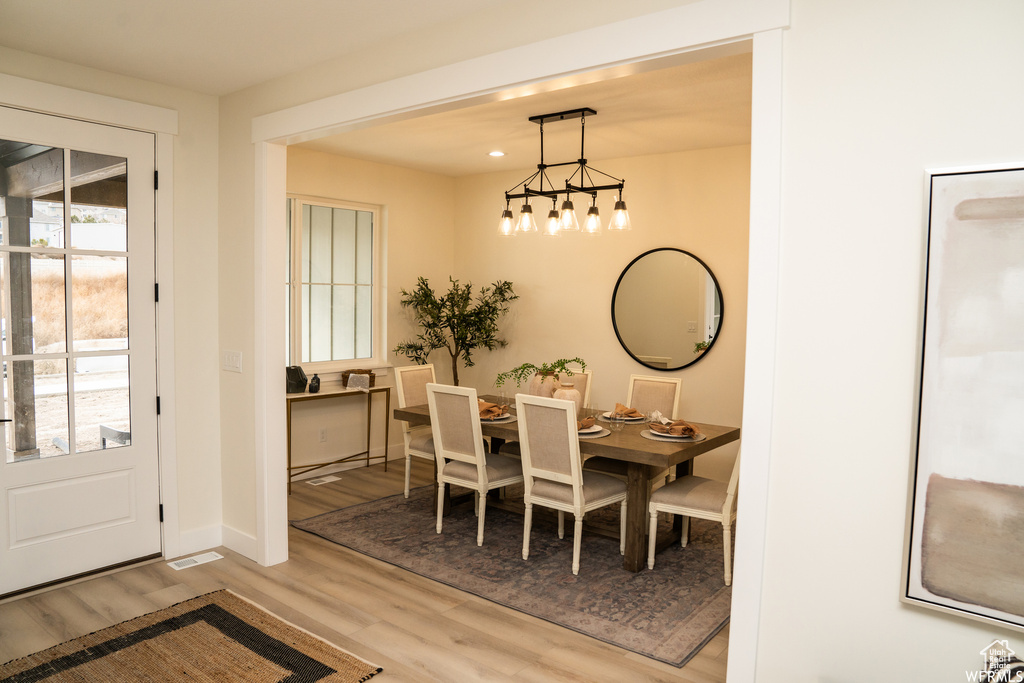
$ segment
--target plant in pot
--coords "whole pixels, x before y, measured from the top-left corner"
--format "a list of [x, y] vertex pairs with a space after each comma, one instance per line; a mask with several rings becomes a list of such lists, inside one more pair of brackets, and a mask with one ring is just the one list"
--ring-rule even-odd
[[550, 397], [559, 387], [559, 375], [563, 373], [572, 376], [575, 370], [569, 365], [578, 366], [580, 370], [586, 370], [586, 363], [579, 357], [568, 359], [559, 359], [550, 363], [543, 363], [539, 366], [531, 363], [525, 363], [510, 370], [499, 374], [494, 382], [497, 387], [502, 387], [506, 381], [514, 381], [517, 387], [522, 386], [523, 382], [528, 382], [527, 391], [532, 395], [546, 396]]
[[440, 296], [431, 288], [427, 279], [419, 277], [415, 288], [411, 292], [401, 288], [401, 305], [411, 309], [422, 331], [412, 340], [400, 342], [393, 350], [394, 354], [406, 356], [419, 364], [426, 364], [430, 352], [443, 348], [450, 354], [453, 384], [459, 385], [459, 365], [460, 359], [468, 368], [474, 365], [472, 354], [476, 349], [483, 348], [490, 350], [507, 345], [507, 341], [499, 337], [498, 320], [507, 312], [509, 302], [518, 299], [510, 281], [497, 281], [490, 286], [482, 288], [474, 299], [471, 282], [464, 285], [450, 277], [450, 291]]

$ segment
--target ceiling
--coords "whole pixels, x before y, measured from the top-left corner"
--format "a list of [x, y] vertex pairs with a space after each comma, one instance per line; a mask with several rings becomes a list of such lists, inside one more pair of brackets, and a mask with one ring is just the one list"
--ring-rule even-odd
[[[223, 95], [360, 51], [387, 51], [391, 45], [417, 46], [424, 36], [441, 44], [480, 35], [479, 25], [505, 25], [508, 30], [481, 37], [476, 49], [495, 51], [505, 47], [534, 10], [554, 19], [531, 31], [537, 40], [599, 24], [602, 9], [614, 8], [615, 16], [638, 15], [685, 3], [689, 0], [590, 0], [584, 17], [568, 3], [551, 5], [544, 0], [305, 0], [288, 4], [277, 0], [171, 0], [159, 3], [130, 0], [0, 0], [0, 46], [212, 95]], [[497, 96], [498, 101], [367, 127], [300, 144], [305, 147], [452, 176], [535, 167], [539, 160], [539, 127], [527, 120], [530, 116], [586, 107], [598, 111], [586, 124], [586, 156], [590, 161], [743, 144], [750, 142], [751, 66], [749, 44], [673, 59], [675, 66], [643, 65], [572, 87], [546, 86], [546, 92], [515, 97], [510, 93]], [[545, 125], [545, 159], [548, 163], [578, 159], [580, 150], [579, 119]], [[487, 156], [495, 148], [506, 153], [501, 159]], [[695, 62], [695, 55], [721, 55]], [[566, 12], [572, 27], [558, 21]]]
[[[585, 125], [586, 158], [603, 171], [597, 160], [738, 145], [750, 143], [751, 89], [751, 55], [742, 53], [573, 87], [380, 125], [302, 143], [297, 146], [368, 160], [453, 176], [537, 167], [540, 150], [539, 126], [528, 119], [533, 116], [588, 107], [597, 111], [597, 116], [588, 116]], [[545, 162], [575, 161], [580, 155], [580, 120], [549, 122], [544, 127]], [[488, 154], [497, 149], [506, 155], [495, 159]]]

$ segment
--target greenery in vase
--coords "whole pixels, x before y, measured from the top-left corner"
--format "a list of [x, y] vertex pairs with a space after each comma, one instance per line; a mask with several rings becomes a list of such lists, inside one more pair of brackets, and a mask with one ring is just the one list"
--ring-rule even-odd
[[396, 354], [405, 356], [419, 364], [426, 364], [429, 354], [436, 349], [447, 349], [451, 359], [453, 385], [459, 385], [459, 360], [469, 367], [475, 365], [471, 354], [478, 348], [493, 349], [506, 346], [508, 342], [499, 336], [498, 321], [507, 311], [509, 302], [518, 298], [510, 281], [497, 281], [489, 287], [482, 287], [475, 299], [472, 294], [472, 284], [460, 285], [459, 281], [450, 277], [450, 287], [447, 293], [440, 296], [430, 287], [427, 279], [419, 276], [416, 286], [411, 292], [401, 288], [401, 305], [413, 310], [416, 321], [422, 329], [415, 339], [399, 343], [392, 351]]
[[581, 370], [586, 370], [586, 363], [579, 357], [570, 359], [559, 359], [550, 363], [543, 363], [539, 366], [529, 363], [525, 363], [508, 371], [499, 374], [494, 384], [498, 387], [502, 387], [507, 380], [515, 380], [516, 386], [520, 386], [535, 374], [555, 374], [564, 373], [572, 376], [575, 372], [567, 366], [571, 364], [578, 365]]
[[694, 353], [696, 354], [705, 351], [710, 345], [710, 340], [706, 341], [696, 342], [694, 346]]

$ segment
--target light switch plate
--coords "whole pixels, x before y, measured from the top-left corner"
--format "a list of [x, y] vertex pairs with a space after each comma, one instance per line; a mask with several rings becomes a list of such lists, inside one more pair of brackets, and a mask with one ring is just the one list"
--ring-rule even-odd
[[241, 373], [242, 369], [241, 365], [242, 361], [242, 353], [239, 351], [225, 351], [223, 355], [222, 369], [226, 371]]

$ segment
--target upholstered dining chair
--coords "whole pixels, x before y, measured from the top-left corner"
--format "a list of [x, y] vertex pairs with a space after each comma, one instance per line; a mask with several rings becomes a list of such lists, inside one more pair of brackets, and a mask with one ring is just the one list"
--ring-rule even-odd
[[516, 400], [524, 479], [525, 518], [524, 523], [523, 558], [528, 560], [533, 506], [538, 505], [558, 510], [559, 537], [564, 539], [564, 514], [571, 512], [575, 517], [572, 571], [574, 575], [579, 573], [583, 518], [585, 512], [620, 502], [620, 554], [624, 553], [626, 532], [626, 483], [610, 475], [582, 471], [574, 401], [517, 394]]
[[560, 382], [569, 382], [573, 383], [575, 389], [581, 393], [581, 401], [580, 405], [585, 408], [590, 406], [590, 402], [592, 370], [581, 370], [579, 371], [574, 371], [572, 375], [565, 373], [560, 373], [559, 378]]
[[731, 562], [732, 540], [732, 526], [736, 518], [738, 477], [741, 456], [737, 454], [728, 483], [691, 475], [677, 479], [654, 492], [651, 496], [649, 504], [650, 523], [649, 530], [648, 567], [654, 569], [656, 542], [656, 527], [659, 512], [683, 516], [681, 544], [684, 548], [688, 544], [689, 522], [691, 517], [721, 522], [723, 526], [725, 586], [731, 585], [732, 573]]
[[483, 545], [487, 492], [492, 489], [503, 487], [524, 481], [520, 460], [503, 455], [485, 452], [483, 443], [477, 392], [474, 388], [452, 386], [429, 383], [426, 388], [437, 469], [438, 497], [436, 532], [442, 533], [444, 486], [454, 484], [474, 490], [476, 497], [476, 513], [478, 518], [477, 545]]
[[[629, 379], [625, 405], [646, 414], [659, 410], [665, 418], [678, 419], [679, 402], [681, 391], [681, 378], [647, 376], [632, 374]], [[599, 456], [587, 460], [586, 467], [591, 470], [609, 473], [622, 477], [626, 476], [624, 463]], [[673, 480], [675, 476], [674, 467], [650, 479], [653, 482], [663, 479], [666, 483]]]
[[675, 419], [679, 417], [678, 413], [681, 390], [681, 378], [644, 376], [635, 374], [630, 376], [626, 400], [626, 405], [646, 414], [655, 411], [660, 411], [666, 418]]
[[[427, 403], [426, 385], [435, 381], [434, 365], [430, 364], [395, 367], [395, 376], [398, 406], [402, 408]], [[403, 421], [403, 435], [405, 447], [405, 472], [404, 495], [407, 499], [410, 494], [410, 477], [412, 456], [433, 460], [434, 456], [433, 437], [429, 426], [412, 426]]]

